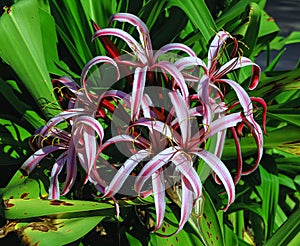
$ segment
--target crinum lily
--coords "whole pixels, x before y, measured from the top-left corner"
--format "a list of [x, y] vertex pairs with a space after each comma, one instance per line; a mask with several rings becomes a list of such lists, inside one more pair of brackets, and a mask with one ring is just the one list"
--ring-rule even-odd
[[[104, 196], [110, 196], [116, 194], [122, 186], [134, 168], [147, 159], [151, 159], [144, 164], [135, 181], [135, 188], [138, 194], [144, 195], [148, 195], [153, 193], [156, 207], [157, 222], [154, 231], [160, 228], [163, 221], [165, 210], [165, 193], [166, 185], [165, 181], [169, 178], [164, 175], [164, 169], [170, 162], [174, 164], [181, 180], [182, 192], [182, 200], [181, 217], [177, 231], [175, 233], [179, 232], [187, 221], [191, 213], [193, 206], [202, 193], [202, 187], [200, 179], [193, 166], [194, 157], [200, 157], [206, 162], [217, 175], [224, 185], [228, 196], [228, 204], [226, 208], [233, 202], [235, 194], [233, 181], [229, 172], [224, 164], [218, 157], [202, 148], [201, 145], [211, 136], [242, 121], [242, 117], [241, 113], [235, 113], [212, 122], [209, 134], [203, 129], [197, 128], [196, 132], [192, 137], [191, 128], [191, 117], [202, 116], [203, 111], [199, 110], [198, 114], [188, 108], [184, 99], [178, 92], [170, 92], [169, 95], [174, 108], [171, 113], [174, 118], [169, 125], [164, 122], [155, 119], [147, 118], [141, 118], [131, 125], [130, 127], [146, 126], [149, 130], [149, 135], [154, 138], [159, 135], [168, 140], [161, 146], [151, 146], [151, 141], [142, 140], [145, 146], [126, 160], [105, 190]], [[150, 177], [152, 180], [152, 187], [143, 191], [143, 186]], [[134, 140], [131, 138], [127, 137], [130, 142]], [[175, 118], [173, 111], [177, 114]], [[140, 141], [138, 137], [135, 141]]]
[[[239, 142], [234, 128], [230, 128], [234, 136], [239, 158], [238, 159], [238, 168], [235, 183], [239, 180], [241, 174], [248, 174], [256, 169], [262, 157], [263, 139], [262, 131], [259, 125], [255, 120], [253, 116], [253, 109], [252, 100], [248, 95], [244, 88], [238, 83], [230, 79], [226, 78], [227, 73], [248, 66], [252, 66], [252, 75], [249, 87], [250, 90], [255, 89], [259, 81], [260, 75], [260, 67], [248, 58], [242, 56], [234, 57], [224, 64], [220, 66], [220, 62], [224, 54], [224, 47], [228, 38], [233, 39], [234, 43], [234, 50], [237, 51], [237, 41], [228, 33], [220, 30], [214, 38], [209, 48], [207, 64], [199, 58], [189, 57], [183, 58], [175, 63], [177, 68], [184, 73], [184, 69], [191, 66], [201, 66], [204, 70], [204, 75], [199, 79], [190, 75], [186, 76], [191, 80], [198, 83], [197, 91], [199, 99], [203, 104], [207, 112], [205, 118], [204, 123], [209, 125], [213, 117], [220, 118], [227, 114], [229, 109], [234, 108], [226, 102], [226, 93], [221, 91], [221, 89], [216, 85], [226, 85], [232, 87], [239, 101], [233, 105], [241, 104], [244, 116], [244, 122], [248, 127], [253, 135], [257, 144], [258, 150], [258, 155], [254, 165], [250, 170], [242, 171], [241, 161], [241, 156]], [[215, 153], [220, 159], [224, 144], [226, 131], [218, 133]], [[263, 99], [258, 100], [264, 107], [264, 116], [266, 113], [266, 107]]]
[[185, 53], [191, 57], [196, 57], [194, 51], [184, 44], [176, 43], [168, 44], [162, 47], [155, 53], [152, 51], [152, 45], [148, 29], [144, 22], [134, 15], [126, 13], [119, 13], [112, 16], [109, 22], [109, 26], [115, 21], [124, 22], [128, 23], [136, 27], [139, 34], [140, 43], [137, 41], [129, 34], [123, 30], [118, 28], [106, 28], [98, 30], [94, 33], [93, 39], [100, 37], [111, 35], [120, 38], [125, 41], [133, 53], [135, 60], [131, 59], [118, 59], [118, 62], [135, 68], [132, 93], [133, 102], [131, 107], [131, 116], [132, 122], [138, 118], [138, 112], [144, 89], [146, 82], [147, 71], [154, 71], [155, 69], [159, 69], [164, 73], [168, 73], [174, 80], [173, 87], [177, 86], [185, 99], [188, 97], [188, 88], [182, 75], [174, 65], [174, 64], [168, 61], [160, 61], [159, 59], [161, 55], [171, 51], [180, 51]]
[[[58, 176], [66, 163], [66, 169], [67, 177], [63, 188], [62, 195], [67, 194], [74, 183], [77, 173], [77, 156], [82, 166], [88, 174], [85, 183], [89, 178], [92, 182], [105, 185], [96, 171], [92, 167], [96, 156], [98, 145], [101, 145], [104, 135], [104, 131], [102, 126], [96, 118], [99, 106], [98, 104], [99, 98], [89, 93], [86, 87], [86, 76], [91, 66], [100, 63], [109, 63], [117, 67], [114, 61], [108, 57], [99, 56], [94, 58], [88, 63], [83, 70], [81, 77], [82, 88], [72, 79], [65, 77], [60, 78], [55, 80], [64, 85], [75, 96], [69, 100], [69, 109], [63, 111], [48, 121], [45, 126], [38, 130], [36, 134], [37, 138], [37, 146], [39, 149], [32, 154], [23, 164], [21, 169], [25, 170], [29, 175], [42, 159], [55, 152], [62, 152], [57, 158], [52, 168], [51, 178], [49, 190], [49, 199], [59, 199], [60, 195]], [[60, 129], [59, 124], [68, 124], [71, 129], [69, 133], [67, 129]], [[44, 146], [45, 140], [50, 140], [50, 144]]]

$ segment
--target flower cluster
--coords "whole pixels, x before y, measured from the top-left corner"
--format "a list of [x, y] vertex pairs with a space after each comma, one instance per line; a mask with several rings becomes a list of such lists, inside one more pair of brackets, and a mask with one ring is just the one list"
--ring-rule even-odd
[[[255, 170], [262, 156], [263, 142], [263, 133], [253, 114], [254, 109], [253, 101], [261, 103], [265, 107], [264, 100], [257, 98], [251, 98], [240, 84], [227, 75], [230, 72], [246, 66], [252, 66], [252, 73], [249, 89], [254, 90], [259, 81], [260, 68], [249, 59], [238, 54], [237, 40], [225, 31], [218, 32], [210, 44], [206, 63], [198, 57], [192, 49], [183, 44], [177, 43], [167, 44], [155, 52], [152, 48], [148, 27], [138, 17], [124, 12], [111, 16], [109, 26], [119, 22], [136, 27], [138, 42], [133, 36], [121, 29], [111, 27], [102, 29], [94, 23], [95, 33], [92, 40], [99, 38], [110, 56], [97, 56], [87, 63], [82, 72], [79, 85], [73, 80], [67, 77], [55, 79], [55, 83], [67, 88], [69, 97], [67, 109], [51, 119], [43, 128], [36, 132], [37, 151], [26, 160], [22, 167], [28, 173], [32, 172], [42, 159], [56, 151], [58, 155], [52, 169], [49, 193], [49, 199], [58, 199], [69, 192], [76, 178], [78, 165], [82, 166], [86, 174], [85, 182], [92, 182], [103, 197], [113, 197], [117, 194], [146, 196], [153, 195], [155, 203], [157, 219], [155, 230], [161, 227], [164, 217], [166, 202], [165, 189], [174, 186], [179, 186], [181, 190], [181, 217], [177, 232], [181, 230], [191, 214], [195, 202], [201, 197], [202, 189], [200, 177], [195, 168], [196, 163], [201, 159], [210, 167], [217, 182], [223, 184], [228, 196], [227, 208], [235, 199], [235, 185], [243, 174], [247, 174]], [[244, 170], [238, 135], [243, 131], [245, 125], [256, 140], [258, 152], [256, 161], [251, 169]], [[232, 133], [236, 146], [238, 163], [233, 177], [221, 158], [228, 129]], [[130, 50], [123, 56], [107, 36], [113, 36], [124, 42]], [[61, 191], [58, 176], [65, 167], [67, 176]], [[225, 93], [229, 90], [235, 92], [236, 101], [228, 100]], [[207, 141], [212, 138], [216, 141], [216, 147], [212, 150], [207, 148]], [[228, 44], [233, 52], [231, 56], [226, 54]]]

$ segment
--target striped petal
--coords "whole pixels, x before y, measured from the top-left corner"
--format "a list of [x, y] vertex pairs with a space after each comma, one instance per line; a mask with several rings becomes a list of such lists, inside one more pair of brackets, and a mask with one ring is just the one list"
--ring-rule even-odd
[[114, 176], [112, 180], [108, 186], [105, 190], [104, 197], [110, 197], [115, 195], [120, 189], [123, 185], [125, 181], [133, 170], [142, 160], [150, 155], [150, 154], [149, 150], [141, 150], [134, 155], [133, 155], [128, 159], [125, 162]]
[[[115, 81], [119, 80], [120, 76], [120, 75], [117, 63], [111, 58], [106, 56], [96, 56], [87, 63], [83, 69], [81, 75], [80, 80], [81, 84], [87, 93], [88, 90], [86, 82], [87, 82], [87, 76], [92, 66], [102, 63], [108, 63], [112, 65], [116, 68], [116, 76]], [[92, 103], [93, 102], [88, 93], [86, 95], [89, 99]]]
[[149, 33], [148, 27], [146, 25], [141, 19], [136, 16], [132, 14], [126, 13], [118, 13], [111, 16], [109, 23], [109, 27], [113, 21], [127, 22], [136, 27], [138, 31], [140, 36], [140, 40], [142, 44], [142, 47], [147, 51], [145, 52], [149, 52], [148, 57], [152, 57], [152, 46], [150, 38]]
[[67, 158], [67, 152], [64, 152], [58, 157], [56, 162], [54, 164], [51, 173], [51, 178], [50, 182], [49, 189], [48, 199], [59, 199], [60, 197], [60, 192], [59, 185], [58, 176], [63, 168]]
[[241, 113], [233, 113], [222, 117], [218, 119], [213, 121], [210, 125], [210, 130], [205, 136], [206, 139], [216, 134], [217, 133], [232, 127], [236, 126], [238, 123], [243, 121], [243, 117]]
[[211, 66], [216, 66], [214, 65], [218, 60], [218, 56], [220, 52], [220, 50], [225, 43], [227, 38], [231, 37], [230, 36], [230, 34], [226, 32], [222, 31], [221, 31], [217, 33], [210, 45], [210, 47], [208, 53], [208, 57], [207, 68], [208, 66], [209, 70], [214, 69], [212, 70], [216, 69]]
[[[102, 142], [104, 135], [104, 131], [102, 125], [95, 119], [89, 116], [79, 116], [74, 122], [74, 124], [73, 129], [77, 127], [78, 125], [82, 124], [87, 126], [91, 129], [95, 131], [98, 135], [100, 139], [100, 142]], [[76, 138], [75, 141], [77, 141]]]
[[190, 117], [187, 106], [185, 102], [178, 92], [170, 92], [169, 95], [177, 116], [178, 117], [178, 121], [180, 128], [182, 138], [182, 142], [183, 148], [188, 145], [191, 138], [191, 126]]
[[39, 145], [40, 145], [43, 139], [43, 137], [47, 136], [49, 132], [52, 128], [60, 123], [69, 119], [73, 117], [80, 116], [78, 115], [86, 114], [86, 110], [84, 109], [74, 109], [70, 110], [67, 110], [60, 113], [48, 121], [46, 125], [40, 130], [39, 135], [39, 142], [38, 140]]
[[142, 118], [131, 125], [131, 127], [140, 126], [144, 126], [148, 127], [150, 131], [155, 130], [161, 133], [162, 134], [171, 141], [173, 141], [177, 143], [178, 145], [181, 141], [181, 136], [168, 125], [165, 123], [161, 121], [150, 119], [146, 119]]
[[183, 44], [179, 43], [170, 43], [172, 44], [167, 44], [161, 47], [155, 54], [153, 59], [153, 63], [157, 62], [157, 60], [159, 57], [161, 55], [171, 51], [182, 51], [189, 55], [191, 57], [197, 57], [197, 56], [193, 50], [189, 47]]
[[249, 58], [243, 57], [235, 57], [237, 58], [232, 59], [226, 63], [219, 69], [218, 70], [214, 76], [217, 78], [221, 78], [227, 73], [234, 70], [244, 67], [248, 66], [252, 66], [252, 75], [249, 87], [250, 91], [251, 90], [255, 89], [260, 79], [260, 74], [261, 70], [259, 66], [251, 61]]
[[180, 72], [181, 71], [188, 67], [193, 66], [199, 66], [203, 68], [206, 74], [208, 73], [208, 69], [204, 61], [197, 57], [184, 57], [175, 62], [174, 64], [177, 68]]
[[185, 177], [189, 182], [192, 190], [195, 194], [196, 199], [200, 198], [202, 191], [202, 186], [201, 181], [197, 173], [193, 167], [193, 164], [191, 159], [187, 157], [186, 153], [182, 152], [177, 153], [172, 159], [172, 161], [175, 165], [177, 170], [181, 173], [181, 177]]
[[172, 147], [170, 147], [162, 151], [151, 159], [143, 168], [138, 175], [135, 182], [135, 189], [138, 194], [140, 194], [142, 190], [144, 183], [158, 170], [169, 162], [171, 157], [172, 157], [177, 150]]
[[77, 156], [75, 147], [73, 141], [70, 141], [70, 145], [68, 150], [68, 154], [66, 164], [66, 170], [67, 176], [62, 189], [62, 195], [64, 195], [68, 193], [73, 185], [75, 181], [77, 174], [77, 161], [76, 156]]
[[138, 110], [139, 111], [142, 99], [146, 81], [147, 68], [146, 66], [142, 68], [139, 68], [141, 67], [136, 68], [135, 72], [134, 77], [132, 92], [131, 112], [131, 120], [134, 121], [134, 119], [138, 118], [139, 114]]
[[200, 80], [197, 91], [199, 99], [202, 103], [204, 111], [203, 119], [204, 129], [207, 131], [213, 116], [212, 115], [212, 110], [210, 102], [209, 88], [210, 84], [210, 80], [208, 76], [206, 75], [204, 75]]
[[33, 154], [25, 161], [21, 167], [21, 169], [25, 170], [29, 175], [33, 170], [43, 158], [52, 153], [59, 150], [64, 150], [67, 148], [63, 146], [54, 145], [50, 145], [40, 149]]
[[124, 31], [120, 29], [114, 28], [107, 28], [103, 29], [96, 31], [92, 39], [93, 40], [98, 37], [111, 35], [114, 36], [118, 37], [125, 41], [130, 48], [143, 64], [146, 64], [147, 62], [147, 58], [145, 53], [143, 49], [140, 45], [131, 35]]
[[251, 173], [256, 170], [256, 169], [258, 166], [263, 154], [263, 133], [261, 128], [258, 123], [254, 120], [253, 115], [249, 115], [251, 116], [246, 117], [248, 121], [244, 121], [249, 129], [250, 129], [251, 133], [253, 136], [256, 142], [257, 148], [257, 157], [254, 165], [250, 170], [244, 171], [241, 173], [244, 175], [250, 174]]
[[152, 183], [154, 199], [156, 212], [156, 227], [155, 225], [154, 231], [158, 230], [161, 226], [162, 225], [165, 213], [166, 204], [165, 193], [165, 187], [163, 171], [162, 169], [158, 169], [152, 176]]
[[121, 134], [113, 137], [107, 140], [102, 144], [98, 150], [98, 155], [104, 150], [108, 147], [113, 144], [124, 142], [127, 143], [131, 143], [133, 146], [138, 145], [144, 148], [148, 148], [149, 147], [149, 143], [147, 140], [143, 139], [142, 140], [144, 141], [141, 141], [141, 138], [137, 138], [129, 135], [123, 134]]
[[204, 160], [216, 174], [223, 184], [228, 195], [228, 203], [225, 209], [223, 210], [227, 210], [227, 209], [234, 200], [235, 198], [235, 188], [233, 180], [230, 173], [223, 162], [213, 154], [205, 150], [201, 149], [197, 150], [199, 151], [192, 151], [192, 153], [198, 156]]
[[76, 94], [80, 88], [80, 86], [72, 79], [68, 77], [64, 76], [62, 77], [61, 77], [57, 79], [53, 79], [52, 82], [53, 82], [57, 81], [61, 83], [69, 89], [72, 93]]
[[192, 188], [190, 183], [183, 175], [181, 185], [182, 183], [182, 191], [181, 206], [182, 204], [181, 211], [181, 216], [178, 228], [174, 234], [177, 234], [181, 229], [182, 231], [183, 227], [188, 220], [192, 212], [192, 210], [194, 202], [194, 193], [192, 190]]
[[152, 69], [156, 68], [160, 68], [162, 71], [166, 71], [175, 80], [177, 86], [179, 87], [182, 94], [185, 100], [187, 99], [189, 94], [187, 85], [186, 84], [183, 76], [180, 72], [175, 66], [175, 65], [169, 62], [163, 61], [153, 65], [152, 68]]

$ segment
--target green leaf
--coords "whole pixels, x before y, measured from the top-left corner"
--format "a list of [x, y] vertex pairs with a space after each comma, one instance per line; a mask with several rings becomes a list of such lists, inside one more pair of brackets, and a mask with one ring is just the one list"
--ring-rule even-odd
[[202, 217], [201, 215], [200, 220], [200, 229], [207, 245], [220, 245], [220, 246], [224, 245], [222, 232], [216, 209], [213, 203], [205, 189], [203, 189], [203, 197], [204, 201]]
[[279, 180], [280, 185], [283, 185], [295, 191], [297, 190], [293, 179], [286, 175], [278, 173], [280, 174], [278, 174]]
[[15, 116], [0, 115], [0, 161], [0, 165], [3, 166], [3, 165], [8, 166], [12, 165], [19, 166], [24, 159], [25, 159], [27, 154], [30, 150], [27, 140], [31, 135], [25, 128], [23, 128], [21, 122]]
[[[205, 189], [203, 189], [203, 194], [201, 199], [195, 204], [192, 215], [188, 221], [189, 224], [205, 243], [207, 245], [224, 245], [222, 231], [220, 225], [219, 219], [214, 205]], [[180, 207], [181, 207], [180, 195], [169, 189], [167, 192], [171, 199]]]
[[277, 175], [271, 173], [266, 170], [261, 166], [259, 166], [260, 173], [261, 179], [261, 184], [260, 186], [256, 186], [256, 188], [261, 198], [262, 202], [262, 208], [263, 216], [265, 224], [265, 239], [269, 238], [273, 233], [274, 223], [277, 206], [278, 202], [279, 194], [279, 179]]
[[281, 245], [290, 245], [289, 243], [292, 239], [296, 239], [292, 241], [299, 243], [299, 237], [300, 217], [300, 209], [298, 208], [294, 213], [290, 215], [288, 219], [273, 235], [264, 245], [266, 246]]
[[4, 215], [6, 219], [24, 219], [36, 217], [51, 216], [57, 218], [69, 218], [89, 216], [113, 216], [115, 213], [115, 209], [114, 205], [104, 202], [96, 202], [76, 200], [55, 200], [33, 199], [29, 199], [28, 200], [26, 196], [24, 199], [6, 199], [4, 203], [5, 210], [4, 211]]
[[270, 49], [273, 50], [278, 50], [282, 49], [285, 45], [294, 44], [300, 43], [300, 32], [298, 31], [294, 31], [293, 33], [292, 31], [288, 37], [277, 36], [279, 37], [274, 38], [270, 44]]
[[50, 117], [57, 113], [59, 106], [53, 93], [52, 85], [46, 65], [40, 26], [39, 10], [37, 1], [27, 0], [22, 1], [18, 1], [8, 9], [5, 12], [0, 18], [0, 31], [1, 35], [0, 42], [0, 56], [5, 62], [11, 66], [21, 80], [23, 84], [43, 111], [46, 117]]
[[280, 60], [280, 59], [286, 50], [286, 48], [282, 50], [281, 50], [277, 55], [272, 61], [265, 69], [265, 72], [273, 71], [275, 67], [278, 63]]
[[142, 243], [137, 239], [127, 232], [125, 232], [127, 238], [130, 245], [131, 246], [142, 246]]
[[51, 6], [52, 14], [55, 19], [57, 27], [58, 32], [70, 53], [75, 60], [80, 71], [88, 61], [93, 58], [93, 54], [95, 51], [95, 43], [91, 44], [92, 33], [92, 29], [91, 25], [83, 8], [81, 1], [77, 1], [67, 0], [62, 2], [56, 0], [51, 2]]
[[[45, 122], [39, 114], [33, 110], [33, 108], [26, 104], [19, 98], [22, 97], [22, 93], [19, 89], [15, 81], [3, 81], [0, 77], [0, 92], [5, 99], [9, 102], [20, 115], [22, 119], [24, 119], [34, 127], [34, 129], [38, 129], [39, 127], [43, 126]], [[20, 92], [21, 94], [17, 93]]]
[[170, 0], [168, 4], [170, 6], [176, 6], [182, 9], [188, 17], [189, 19], [199, 32], [201, 32], [206, 42], [208, 43], [217, 30], [216, 24], [215, 23], [206, 5], [204, 0], [200, 0], [196, 2], [191, 0]]
[[[166, 208], [166, 212], [164, 221], [162, 227], [156, 232], [158, 233], [151, 233], [150, 236], [150, 240], [148, 245], [154, 245], [152, 246], [161, 245], [175, 245], [173, 246], [186, 244], [187, 245], [200, 245], [198, 246], [204, 245], [201, 241], [199, 237], [196, 235], [194, 230], [190, 227], [188, 223], [185, 225], [184, 229], [179, 232], [178, 234], [172, 236], [166, 237], [160, 235], [169, 235], [173, 233], [177, 230], [178, 226], [178, 217], [175, 215], [178, 215], [178, 211], [171, 209], [168, 205]], [[155, 218], [155, 210], [151, 209], [149, 209], [151, 215]]]
[[25, 176], [19, 171], [17, 171], [7, 187], [1, 189], [1, 195], [3, 200], [8, 201], [12, 199], [35, 199], [41, 197], [45, 197], [47, 196], [47, 192], [45, 190], [43, 183], [39, 180], [32, 179]]
[[84, 11], [88, 20], [92, 19], [93, 20], [101, 27], [103, 28], [107, 26], [109, 19], [113, 14], [117, 12], [117, 1], [114, 0], [110, 1], [87, 0], [81, 0], [81, 3]]
[[243, 24], [241, 25], [235, 30], [231, 32], [234, 36], [235, 35], [237, 34], [242, 35], [242, 39], [243, 43], [247, 46], [246, 50], [244, 47], [243, 50], [244, 56], [249, 57], [253, 50], [256, 44], [257, 39], [259, 31], [260, 19], [261, 15], [261, 11], [260, 6], [253, 2], [249, 4], [248, 8], [245, 12], [246, 14], [243, 19]]
[[280, 109], [276, 110], [270, 110], [272, 111], [267, 113], [267, 117], [270, 119], [277, 119], [281, 121], [282, 122], [286, 122], [293, 125], [300, 127], [300, 116], [297, 111], [294, 110], [296, 109]]
[[268, 101], [273, 99], [278, 95], [283, 92], [289, 91], [298, 90], [300, 89], [300, 68], [290, 71], [281, 73], [277, 75], [278, 74], [262, 74], [260, 82], [257, 88], [253, 91], [252, 91], [248, 93], [252, 96], [260, 97], [264, 98], [268, 103]]
[[157, 20], [164, 10], [164, 6], [166, 5], [167, 1], [168, 0], [162, 0], [160, 1], [148, 1], [143, 7], [140, 11], [139, 14], [144, 21], [145, 19], [145, 23], [150, 31]]
[[239, 246], [237, 235], [225, 224], [224, 226], [224, 230], [225, 244], [223, 245]]
[[24, 223], [16, 224], [18, 235], [26, 245], [52, 246], [55, 245], [65, 245], [69, 243], [73, 242], [79, 239], [85, 235], [91, 230], [100, 222], [105, 218], [102, 216], [95, 216], [91, 217], [74, 218], [66, 219], [47, 219], [40, 221], [36, 221], [24, 224]]
[[278, 26], [272, 17], [271, 17], [263, 10], [262, 10], [258, 36], [257, 42], [254, 50], [253, 55], [254, 57], [258, 55], [262, 51], [267, 49], [268, 44], [270, 44], [278, 34], [280, 30]]
[[243, 0], [239, 1], [235, 1], [226, 8], [224, 10], [221, 14], [220, 17], [217, 18], [216, 23], [216, 24], [218, 28], [219, 29], [223, 28], [227, 23], [240, 17], [245, 11], [245, 6], [247, 6], [252, 2], [257, 3], [255, 2], [260, 2], [257, 0]]
[[[299, 134], [300, 128], [293, 126], [289, 125], [269, 132], [267, 136], [264, 136], [264, 149], [268, 149], [288, 147], [292, 147], [297, 141], [298, 143], [300, 139]], [[253, 136], [245, 136], [240, 139], [240, 142], [243, 156], [247, 156], [252, 155], [257, 153], [257, 147]], [[222, 158], [223, 160], [234, 159], [236, 158], [236, 153], [234, 139], [226, 139]]]
[[54, 20], [53, 16], [41, 9], [40, 9], [39, 13], [41, 21], [41, 29], [43, 42], [43, 46], [45, 55], [46, 63], [49, 73], [60, 76], [64, 76], [67, 74], [66, 73], [70, 75], [74, 78], [79, 77], [79, 76], [72, 72], [69, 68], [64, 62], [59, 59], [57, 46], [58, 40], [57, 40], [55, 20]]

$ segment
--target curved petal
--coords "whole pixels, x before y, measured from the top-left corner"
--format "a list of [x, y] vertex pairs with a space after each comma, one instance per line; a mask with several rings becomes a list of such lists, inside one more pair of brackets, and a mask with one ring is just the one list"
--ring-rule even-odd
[[59, 199], [60, 197], [60, 192], [59, 185], [58, 176], [63, 168], [67, 158], [67, 152], [64, 152], [58, 157], [56, 162], [54, 164], [51, 173], [51, 178], [50, 182], [49, 189], [48, 199]]
[[258, 149], [258, 156], [255, 165], [254, 169], [250, 169], [252, 170], [246, 173], [248, 173], [253, 171], [258, 165], [262, 157], [263, 151], [263, 134], [261, 128], [257, 122], [255, 120], [253, 116], [253, 109], [252, 102], [250, 98], [244, 89], [237, 83], [231, 80], [225, 79], [223, 79], [219, 82], [224, 82], [230, 85], [234, 90], [235, 91], [240, 103], [244, 110], [244, 115], [247, 120], [245, 123], [249, 122], [251, 125], [248, 124], [248, 128], [252, 130], [252, 133], [256, 141]]
[[205, 112], [203, 118], [204, 129], [207, 131], [210, 124], [212, 120], [212, 111], [210, 101], [209, 88], [210, 84], [210, 80], [208, 76], [204, 74], [200, 80], [197, 91], [199, 99], [202, 103], [204, 111]]
[[227, 209], [234, 200], [235, 198], [235, 188], [233, 180], [230, 173], [223, 162], [221, 160], [211, 153], [207, 151], [202, 149], [197, 149], [199, 150], [190, 152], [198, 156], [204, 160], [216, 174], [219, 178], [223, 184], [228, 195], [228, 203], [225, 209], [224, 208], [225, 212]]
[[146, 64], [147, 62], [147, 58], [145, 53], [143, 49], [140, 45], [131, 35], [124, 31], [120, 29], [114, 28], [107, 28], [96, 31], [94, 35], [93, 34], [92, 42], [95, 38], [103, 36], [112, 35], [120, 38], [125, 41], [130, 48], [143, 64]]
[[[88, 126], [89, 128], [94, 130], [98, 135], [100, 139], [100, 143], [102, 142], [104, 135], [104, 131], [102, 125], [97, 120], [92, 117], [88, 116], [79, 116], [74, 122], [73, 129], [74, 131], [74, 128], [78, 127], [79, 124], [82, 124]], [[76, 137], [74, 140], [77, 141]]]
[[244, 111], [245, 116], [253, 114], [253, 109], [252, 102], [249, 96], [243, 87], [236, 82], [228, 79], [221, 79], [217, 81], [220, 82], [224, 82], [232, 87], [236, 94], [239, 100], [239, 102], [242, 107]]
[[169, 95], [177, 116], [180, 129], [182, 138], [182, 142], [181, 143], [184, 149], [187, 145], [188, 145], [191, 138], [191, 126], [190, 117], [186, 103], [183, 99], [178, 92], [170, 92]]
[[252, 114], [251, 116], [246, 117], [248, 121], [244, 121], [248, 128], [250, 129], [253, 136], [256, 142], [257, 146], [257, 158], [253, 167], [249, 170], [243, 171], [242, 174], [245, 175], [246, 175], [255, 171], [258, 166], [263, 154], [263, 135], [261, 127], [257, 123], [254, 119]]
[[176, 165], [176, 169], [181, 173], [181, 177], [185, 177], [188, 181], [189, 182], [193, 192], [195, 193], [195, 199], [201, 198], [200, 197], [202, 192], [202, 185], [199, 176], [193, 167], [193, 164], [191, 160], [185, 155], [187, 154], [183, 152], [179, 152], [172, 158], [172, 162]]
[[186, 67], [195, 66], [199, 66], [203, 68], [206, 74], [207, 72], [208, 74], [208, 69], [204, 61], [197, 57], [184, 57], [175, 62], [174, 64], [177, 68], [180, 71], [184, 70]]
[[152, 57], [152, 46], [151, 42], [148, 28], [144, 22], [141, 19], [134, 15], [129, 13], [119, 13], [112, 15], [112, 16], [109, 21], [109, 25], [108, 23], [109, 27], [113, 21], [127, 22], [136, 27], [138, 31], [140, 36], [140, 40], [142, 44], [142, 45], [146, 51], [147, 52], [149, 52], [148, 57]]
[[153, 63], [155, 63], [159, 57], [161, 55], [166, 53], [170, 51], [176, 51], [174, 50], [181, 51], [182, 51], [186, 53], [191, 57], [197, 57], [197, 56], [193, 50], [189, 47], [181, 43], [170, 43], [172, 44], [167, 44], [161, 47], [155, 54], [153, 59]]
[[80, 86], [72, 79], [66, 76], [62, 76], [64, 77], [61, 77], [57, 79], [53, 79], [52, 82], [53, 82], [57, 81], [61, 83], [69, 89], [72, 93], [76, 94], [80, 88]]
[[189, 95], [188, 88], [186, 84], [183, 76], [180, 72], [176, 67], [175, 65], [169, 62], [164, 61], [160, 61], [162, 62], [157, 63], [152, 66], [153, 69], [157, 67], [158, 68], [162, 69], [164, 71], [168, 72], [174, 79], [180, 90], [185, 100], [187, 100], [187, 99]]
[[148, 127], [150, 131], [155, 130], [161, 133], [162, 134], [171, 141], [173, 141], [180, 145], [181, 141], [181, 137], [177, 132], [173, 130], [174, 129], [165, 123], [164, 122], [153, 119], [147, 119], [141, 118], [143, 119], [140, 119], [131, 125], [131, 127], [138, 126], [144, 126]]
[[251, 81], [249, 87], [250, 90], [252, 90], [256, 88], [260, 79], [260, 74], [261, 70], [259, 66], [253, 62], [248, 58], [244, 57], [237, 57], [233, 59], [232, 59], [226, 63], [216, 72], [215, 77], [217, 78], [221, 78], [227, 73], [234, 70], [247, 66], [252, 66], [252, 74]]
[[241, 148], [239, 141], [237, 132], [235, 128], [233, 127], [232, 126], [231, 130], [234, 140], [236, 148], [237, 158], [237, 170], [235, 176], [234, 183], [237, 184], [241, 177], [242, 173], [242, 162], [243, 164]]
[[136, 179], [135, 184], [134, 186], [137, 193], [140, 194], [144, 184], [154, 173], [169, 162], [171, 158], [177, 150], [172, 147], [170, 147], [162, 151], [151, 159], [143, 168], [138, 175]]
[[149, 146], [149, 142], [147, 141], [148, 140], [142, 139], [143, 141], [139, 140], [142, 138], [137, 138], [129, 135], [123, 134], [121, 134], [113, 137], [105, 141], [100, 147], [98, 151], [98, 155], [105, 149], [111, 145], [114, 144], [121, 142], [125, 142], [132, 143], [132, 145], [139, 145], [143, 147], [144, 148], [148, 148]]
[[146, 66], [142, 68], [138, 67], [137, 67], [135, 71], [133, 84], [132, 93], [131, 113], [131, 119], [133, 122], [135, 118], [138, 118], [139, 114], [139, 110], [141, 103], [145, 86], [146, 80], [147, 68]]
[[[117, 63], [111, 58], [106, 56], [96, 56], [87, 63], [83, 69], [81, 75], [80, 80], [81, 84], [85, 90], [86, 92], [88, 92], [86, 83], [87, 81], [87, 76], [91, 67], [100, 63], [108, 63], [112, 65], [116, 68], [116, 76], [115, 81], [119, 80], [120, 76], [120, 75]], [[92, 102], [92, 100], [88, 94], [89, 93], [86, 93], [86, 95], [91, 102]]]
[[66, 170], [67, 176], [62, 189], [62, 195], [64, 195], [68, 193], [73, 185], [75, 181], [77, 174], [77, 167], [76, 152], [75, 148], [74, 143], [73, 141], [70, 141], [70, 145], [68, 150], [68, 154], [66, 162]]
[[209, 70], [213, 70], [215, 69], [214, 65], [218, 60], [218, 56], [220, 52], [220, 50], [225, 43], [227, 38], [231, 37], [229, 33], [222, 31], [221, 31], [217, 33], [210, 45], [210, 47], [208, 53], [208, 59], [207, 66]]
[[162, 169], [158, 169], [152, 176], [152, 183], [154, 198], [156, 213], [156, 225], [154, 229], [154, 231], [158, 230], [161, 226], [163, 222], [165, 211], [166, 206], [165, 193], [165, 187], [163, 171]]
[[128, 177], [132, 171], [142, 160], [150, 155], [150, 151], [148, 150], [140, 150], [134, 155], [127, 159], [124, 164], [120, 167], [118, 171], [114, 176], [112, 180], [109, 185], [105, 188], [104, 197], [110, 197], [115, 195], [120, 189], [123, 185], [125, 181]]
[[206, 139], [212, 136], [217, 133], [232, 127], [236, 126], [238, 123], [243, 121], [243, 117], [241, 113], [233, 113], [222, 117], [218, 119], [213, 121], [210, 125], [210, 130], [205, 136]]
[[130, 95], [122, 91], [118, 90], [108, 90], [110, 91], [106, 91], [101, 95], [101, 99], [108, 98], [110, 97], [113, 98], [119, 99], [123, 101], [124, 104], [125, 102], [126, 107], [132, 107], [130, 106], [131, 104], [131, 100], [132, 100]]
[[50, 145], [40, 149], [33, 154], [25, 161], [21, 167], [21, 169], [25, 170], [28, 174], [30, 174], [40, 161], [49, 154], [59, 150], [64, 150], [67, 148], [63, 146], [54, 145]]
[[264, 99], [262, 98], [254, 97], [250, 97], [251, 101], [258, 102], [263, 108], [262, 118], [262, 122], [264, 134], [267, 134], [266, 128], [267, 114], [267, 105]]
[[174, 234], [177, 234], [183, 227], [188, 220], [192, 212], [192, 210], [194, 202], [194, 193], [193, 193], [191, 185], [187, 179], [183, 176], [182, 179], [182, 199], [181, 197], [182, 203], [181, 212], [181, 216], [178, 228]]
[[86, 114], [86, 110], [84, 109], [73, 109], [71, 110], [67, 110], [60, 113], [48, 121], [46, 125], [40, 130], [39, 135], [39, 139], [38, 144], [40, 145], [44, 137], [48, 135], [50, 129], [62, 122], [65, 121], [70, 118], [78, 116], [84, 114]]

